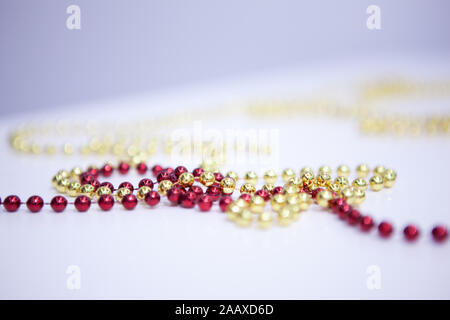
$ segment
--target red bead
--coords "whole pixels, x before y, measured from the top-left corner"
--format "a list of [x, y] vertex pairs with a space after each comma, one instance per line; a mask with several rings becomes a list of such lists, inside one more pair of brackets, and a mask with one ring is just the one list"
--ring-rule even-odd
[[138, 183], [139, 187], [139, 188], [143, 186], [146, 186], [151, 188], [152, 190], [154, 186], [154, 185], [153, 181], [151, 179], [145, 178], [141, 180], [140, 179], [139, 185]]
[[129, 210], [133, 210], [136, 206], [138, 202], [137, 197], [133, 194], [128, 194], [123, 197], [121, 202], [125, 209]]
[[361, 215], [359, 211], [355, 209], [352, 209], [348, 214], [347, 218], [347, 222], [351, 225], [355, 225], [356, 224], [360, 221], [361, 217]]
[[15, 195], [12, 195], [8, 196], [4, 199], [3, 204], [4, 208], [9, 212], [14, 212], [18, 210], [21, 204], [21, 201], [19, 197]]
[[100, 182], [96, 179], [94, 179], [90, 184], [93, 186], [95, 191], [100, 187]]
[[342, 198], [331, 199], [332, 203], [331, 208], [334, 213], [339, 213], [339, 207], [345, 204], [346, 204], [345, 200]]
[[146, 164], [144, 163], [139, 163], [136, 168], [139, 174], [144, 174], [147, 172], [147, 168], [148, 169]]
[[192, 173], [194, 176], [195, 177], [200, 177], [202, 173], [203, 174], [204, 173], [204, 169], [202, 168], [197, 168], [195, 169], [194, 169]]
[[162, 166], [158, 165], [154, 165], [151, 170], [153, 174], [155, 177], [161, 172], [162, 172], [163, 169]]
[[168, 190], [167, 195], [168, 200], [172, 203], [175, 204], [179, 204], [181, 200], [182, 195], [187, 192], [182, 188], [183, 187], [177, 185]]
[[374, 224], [374, 223], [373, 219], [369, 216], [363, 216], [360, 221], [360, 226], [363, 231], [370, 231], [372, 228]]
[[43, 199], [39, 196], [35, 195], [30, 197], [29, 198], [26, 203], [27, 207], [30, 211], [34, 213], [39, 212], [42, 208], [44, 204], [44, 203]]
[[87, 172], [93, 176], [94, 176], [94, 177], [96, 180], [99, 176], [99, 170], [97, 168], [89, 167]]
[[181, 201], [181, 205], [185, 208], [193, 208], [195, 205], [197, 199], [197, 195], [195, 192], [191, 191], [187, 191], [186, 194], [183, 195]]
[[174, 172], [177, 178], [179, 178], [179, 176], [183, 173], [188, 172], [187, 168], [183, 166], [179, 166], [175, 168]]
[[384, 221], [379, 224], [378, 229], [380, 236], [387, 238], [388, 237], [392, 234], [393, 229], [391, 224], [388, 222], [387, 222]]
[[213, 200], [209, 195], [205, 194], [201, 196], [200, 197], [197, 202], [199, 207], [200, 211], [208, 211], [211, 209], [213, 202]]
[[221, 192], [220, 187], [212, 185], [207, 188], [206, 193], [207, 194], [210, 196], [213, 201], [217, 201], [220, 197], [221, 196]]
[[249, 202], [250, 201], [252, 197], [251, 194], [246, 193], [242, 193], [244, 194], [241, 194], [239, 198], [245, 200], [247, 202]]
[[406, 226], [403, 232], [405, 237], [408, 241], [413, 241], [417, 239], [420, 233], [418, 229], [415, 225], [410, 225]]
[[80, 184], [82, 185], [86, 184], [90, 184], [92, 181], [96, 179], [93, 175], [87, 172], [84, 172], [80, 177]]
[[102, 194], [98, 200], [98, 204], [100, 208], [104, 211], [108, 211], [113, 207], [115, 200], [114, 202], [114, 198], [112, 195], [108, 195], [104, 194], [103, 196]]
[[167, 168], [163, 170], [167, 172], [170, 174], [174, 173], [174, 169], [170, 167]]
[[312, 194], [312, 198], [315, 199], [318, 193], [322, 191], [324, 191], [324, 189], [322, 188], [317, 188], [313, 190], [311, 196]]
[[147, 193], [145, 197], [145, 201], [148, 205], [153, 206], [157, 205], [160, 201], [160, 196], [158, 192], [156, 191], [151, 191]]
[[162, 181], [166, 180], [170, 180], [171, 176], [171, 173], [170, 173], [165, 170], [161, 171], [157, 176], [157, 180], [159, 184]]
[[106, 164], [102, 167], [101, 172], [104, 177], [108, 177], [112, 175], [114, 169], [113, 168], [110, 164]]
[[130, 165], [129, 164], [125, 162], [121, 162], [118, 167], [118, 169], [121, 174], [125, 174], [128, 173], [129, 169], [130, 169]]
[[266, 201], [270, 200], [270, 196], [268, 192], [266, 190], [260, 189], [255, 192], [255, 196], [256, 195], [260, 196]]
[[197, 200], [202, 194], [203, 196], [203, 189], [199, 186], [191, 186], [189, 189], [189, 191], [191, 191], [195, 193], [197, 197]]
[[345, 204], [339, 206], [338, 209], [338, 214], [339, 218], [345, 220], [352, 209], [352, 207], [346, 203], [343, 203]]
[[88, 197], [83, 195], [76, 197], [74, 204], [75, 208], [80, 212], [84, 212], [88, 210], [89, 209], [91, 204], [91, 199]]
[[134, 189], [133, 185], [129, 182], [125, 181], [126, 182], [122, 182], [119, 186], [118, 189], [123, 188], [125, 188], [131, 191], [132, 193], [134, 190]]
[[272, 193], [273, 195], [278, 194], [282, 194], [284, 190], [283, 187], [279, 186], [275, 187], [272, 191]]
[[432, 230], [432, 235], [435, 241], [439, 242], [443, 242], [448, 236], [448, 233], [446, 228], [444, 227], [446, 226], [439, 225], [437, 226], [435, 226]]
[[178, 179], [175, 173], [171, 173], [169, 179], [172, 183], [177, 183], [178, 181]]
[[67, 201], [65, 197], [61, 196], [55, 196], [51, 201], [50, 206], [51, 204], [51, 207], [54, 211], [59, 213], [60, 212], [64, 211], [67, 205]]
[[233, 201], [231, 197], [227, 195], [226, 195], [222, 197], [219, 202], [219, 205], [222, 212], [226, 212], [226, 211], [228, 207]]
[[100, 186], [104, 186], [108, 187], [111, 191], [112, 192], [114, 192], [114, 187], [112, 183], [108, 182], [104, 182], [100, 184]]
[[215, 180], [218, 182], [221, 182], [219, 181], [223, 180], [224, 176], [219, 172], [215, 172], [217, 173], [214, 173]]

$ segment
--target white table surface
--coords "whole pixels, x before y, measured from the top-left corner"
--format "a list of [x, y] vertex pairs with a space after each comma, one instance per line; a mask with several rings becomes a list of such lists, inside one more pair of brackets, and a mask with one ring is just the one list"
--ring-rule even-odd
[[[24, 206], [16, 214], [0, 209], [0, 298], [65, 299], [145, 298], [156, 299], [289, 299], [320, 298], [383, 299], [450, 298], [450, 241], [439, 246], [432, 241], [428, 231], [437, 221], [450, 227], [450, 215], [448, 207], [450, 148], [450, 137], [395, 138], [362, 136], [353, 120], [344, 121], [316, 118], [256, 122], [241, 118], [228, 120], [236, 127], [276, 129], [279, 133], [279, 160], [274, 169], [291, 167], [297, 170], [306, 165], [317, 167], [325, 163], [333, 167], [345, 162], [353, 168], [362, 161], [372, 166], [382, 164], [398, 171], [398, 180], [394, 188], [377, 193], [369, 192], [361, 211], [371, 214], [376, 220], [389, 219], [397, 227], [395, 236], [388, 240], [380, 239], [374, 230], [368, 235], [341, 222], [337, 217], [314, 206], [302, 214], [298, 221], [286, 228], [275, 225], [265, 232], [254, 227], [243, 229], [228, 221], [216, 205], [210, 213], [169, 207], [165, 201], [154, 210], [139, 206], [130, 213], [118, 207], [107, 213], [95, 208], [86, 213], [77, 213], [72, 207], [61, 214], [55, 214], [48, 208], [37, 214], [29, 214]], [[420, 59], [383, 59], [301, 67], [188, 87], [176, 88], [155, 94], [119, 98], [75, 106], [62, 106], [56, 111], [43, 111], [6, 117], [0, 121], [0, 195], [3, 199], [9, 194], [17, 194], [24, 200], [32, 194], [40, 194], [48, 201], [54, 194], [49, 181], [57, 169], [90, 164], [100, 165], [107, 159], [57, 156], [53, 157], [22, 155], [12, 152], [8, 145], [8, 132], [19, 123], [64, 118], [79, 119], [92, 113], [96, 119], [167, 113], [186, 108], [200, 107], [252, 97], [282, 97], [287, 94], [306, 95], [319, 92], [345, 93], [348, 84], [385, 75], [400, 75], [422, 79], [439, 77], [449, 79], [450, 69], [445, 59]], [[398, 230], [409, 222], [418, 223], [423, 233], [417, 244], [406, 243]], [[80, 290], [70, 290], [67, 286], [67, 268], [72, 265], [79, 266], [81, 273]], [[429, 106], [445, 112], [450, 111], [448, 100], [434, 103], [421, 101], [415, 105], [420, 112], [428, 113]], [[381, 288], [370, 290], [367, 285], [371, 266], [378, 268]], [[204, 126], [227, 128], [227, 124], [215, 122]], [[126, 178], [137, 184], [139, 176], [133, 175]], [[248, 166], [238, 166], [241, 176]], [[118, 182], [121, 177], [115, 176], [111, 181]], [[185, 163], [191, 170], [195, 164]], [[159, 157], [150, 162], [162, 162]]]

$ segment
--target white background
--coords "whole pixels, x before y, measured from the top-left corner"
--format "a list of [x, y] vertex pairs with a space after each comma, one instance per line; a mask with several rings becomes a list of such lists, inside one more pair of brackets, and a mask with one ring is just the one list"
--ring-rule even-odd
[[[17, 214], [0, 211], [0, 298], [55, 298], [70, 299], [139, 298], [205, 299], [228, 298], [238, 299], [365, 298], [371, 299], [388, 298], [450, 298], [450, 244], [436, 245], [428, 234], [435, 223], [450, 225], [450, 218], [448, 209], [449, 137], [430, 137], [406, 138], [361, 136], [354, 120], [308, 118], [257, 122], [243, 118], [219, 119], [208, 126], [226, 128], [228, 122], [237, 127], [278, 129], [280, 134], [280, 158], [274, 169], [280, 170], [285, 167], [300, 168], [307, 165], [317, 168], [324, 163], [336, 168], [341, 162], [353, 167], [363, 161], [372, 166], [382, 164], [398, 171], [398, 180], [394, 188], [377, 193], [369, 192], [361, 211], [372, 215], [376, 220], [387, 219], [395, 225], [395, 236], [388, 240], [380, 239], [375, 230], [367, 234], [345, 224], [335, 216], [314, 206], [289, 227], [283, 228], [275, 225], [265, 232], [254, 227], [242, 229], [232, 223], [215, 207], [209, 213], [170, 207], [164, 202], [153, 210], [140, 205], [130, 213], [117, 206], [107, 214], [95, 207], [86, 213], [78, 213], [71, 207], [61, 214], [55, 214], [48, 208], [37, 214], [29, 214], [24, 205]], [[18, 194], [24, 201], [32, 194], [40, 194], [48, 201], [54, 194], [50, 182], [52, 175], [59, 169], [69, 169], [75, 165], [102, 164], [106, 159], [20, 155], [10, 151], [7, 139], [10, 129], [23, 122], [62, 119], [137, 117], [156, 113], [162, 114], [188, 108], [214, 106], [227, 101], [241, 101], [247, 98], [282, 97], [289, 95], [308, 96], [320, 94], [344, 96], [362, 80], [383, 76], [400, 75], [416, 79], [449, 78], [449, 66], [443, 57], [420, 57], [414, 60], [391, 58], [388, 65], [384, 59], [368, 62], [349, 61], [338, 65], [318, 65], [300, 69], [282, 70], [243, 79], [230, 79], [202, 86], [177, 88], [156, 94], [131, 97], [113, 101], [101, 101], [75, 106], [61, 106], [58, 111], [30, 113], [1, 118], [1, 137], [0, 194], [3, 200], [8, 194]], [[434, 111], [449, 112], [448, 101], [408, 101], [401, 106], [414, 108], [425, 114]], [[399, 230], [409, 222], [417, 223], [423, 232], [417, 244], [406, 243]], [[81, 289], [68, 290], [66, 269], [71, 265], [78, 265], [81, 271]], [[369, 275], [366, 270], [373, 265], [380, 267], [381, 289], [369, 290], [366, 284]], [[137, 183], [139, 176], [126, 176], [127, 180]], [[150, 165], [162, 162], [158, 156], [150, 161]], [[183, 158], [179, 160], [165, 165], [183, 164]], [[247, 167], [238, 170], [242, 177]], [[190, 170], [196, 164], [186, 164]], [[121, 177], [111, 179], [117, 183]]]

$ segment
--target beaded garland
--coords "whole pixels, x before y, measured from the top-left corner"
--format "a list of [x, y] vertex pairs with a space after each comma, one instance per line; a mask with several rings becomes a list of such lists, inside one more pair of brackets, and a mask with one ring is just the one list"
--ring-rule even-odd
[[[116, 188], [108, 181], [100, 182], [99, 177], [110, 177], [116, 169], [123, 176], [132, 168], [128, 162], [120, 162], [117, 168], [108, 163], [99, 168], [91, 166], [85, 171], [77, 167], [69, 171], [61, 170], [52, 179], [53, 186], [59, 192], [75, 198], [73, 202], [60, 195], [53, 197], [50, 202], [45, 202], [39, 195], [33, 195], [24, 203], [17, 195], [10, 195], [0, 202], [8, 212], [15, 212], [25, 203], [30, 212], [37, 213], [45, 206], [49, 206], [57, 213], [64, 211], [68, 205], [73, 205], [77, 211], [86, 213], [95, 202], [104, 211], [111, 210], [117, 200], [126, 210], [133, 210], [139, 202], [154, 208], [161, 200], [161, 196], [165, 196], [171, 204], [191, 209], [196, 206], [203, 212], [209, 211], [215, 202], [219, 203], [220, 210], [226, 214], [229, 220], [243, 227], [248, 227], [256, 220], [259, 227], [265, 229], [271, 226], [273, 221], [273, 213], [264, 209], [269, 202], [281, 226], [288, 226], [313, 203], [325, 208], [342, 220], [353, 226], [359, 226], [363, 232], [368, 232], [376, 227], [381, 238], [390, 238], [395, 230], [389, 221], [375, 222], [371, 216], [362, 214], [356, 207], [365, 200], [367, 188], [375, 192], [393, 187], [397, 176], [396, 172], [383, 166], [375, 166], [368, 183], [365, 179], [371, 172], [366, 164], [359, 165], [356, 169], [357, 178], [350, 183], [348, 179], [351, 170], [344, 164], [337, 168], [337, 178], [331, 179], [332, 169], [327, 166], [320, 167], [317, 174], [309, 167], [302, 168], [298, 176], [293, 169], [284, 169], [281, 176], [285, 184], [281, 186], [275, 186], [278, 177], [274, 170], [268, 170], [263, 177], [265, 185], [257, 191], [255, 186], [258, 181], [257, 173], [250, 171], [244, 177], [244, 182], [239, 189], [241, 194], [235, 200], [231, 197], [237, 187], [238, 175], [234, 172], [223, 174], [218, 171], [214, 172], [203, 166], [189, 172], [186, 167], [164, 168], [160, 165], [155, 165], [149, 169], [145, 163], [139, 163], [134, 167], [141, 176], [151, 171], [156, 181], [146, 178], [140, 180], [137, 187], [126, 181], [119, 184]], [[409, 241], [416, 241], [422, 233], [416, 225], [406, 225], [402, 231], [405, 239]], [[431, 231], [431, 235], [436, 242], [444, 242], [448, 236], [447, 227], [437, 224]]]

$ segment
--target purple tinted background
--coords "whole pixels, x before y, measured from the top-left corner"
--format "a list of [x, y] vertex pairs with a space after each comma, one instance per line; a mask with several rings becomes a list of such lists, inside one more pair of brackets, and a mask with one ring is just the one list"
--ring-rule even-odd
[[[191, 83], [199, 83], [227, 76], [236, 76], [278, 67], [307, 64], [313, 61], [369, 56], [380, 53], [385, 54], [449, 53], [450, 1], [376, 0], [369, 1], [359, 0], [295, 1], [229, 0], [225, 1], [199, 0], [182, 1], [170, 0], [152, 1], [126, 0], [42, 0], [38, 1], [2, 0], [0, 4], [0, 115], [37, 108], [51, 108], [71, 103], [135, 93]], [[371, 3], [381, 6], [382, 28], [379, 32], [366, 29], [366, 9]], [[70, 31], [65, 27], [66, 7], [74, 3], [81, 7], [81, 30]]]

